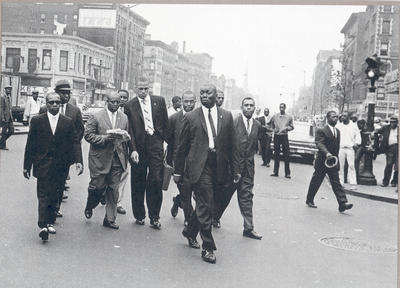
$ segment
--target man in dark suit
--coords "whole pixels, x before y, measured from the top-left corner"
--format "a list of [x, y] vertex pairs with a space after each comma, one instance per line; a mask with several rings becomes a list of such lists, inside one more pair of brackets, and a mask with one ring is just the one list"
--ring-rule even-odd
[[216, 185], [220, 183], [225, 183], [227, 179], [231, 179], [230, 168], [234, 155], [232, 147], [234, 142], [233, 118], [231, 113], [221, 108], [217, 108], [215, 104], [217, 91], [215, 85], [207, 84], [200, 89], [200, 98], [202, 106], [186, 114], [183, 120], [182, 129], [176, 155], [175, 164], [174, 179], [175, 183], [181, 183], [183, 174], [187, 176], [192, 186], [196, 203], [195, 211], [191, 216], [188, 222], [188, 226], [184, 229], [182, 233], [189, 241], [190, 246], [191, 240], [195, 239], [199, 231], [203, 241], [202, 246], [202, 259], [207, 262], [212, 263], [216, 262], [214, 251], [216, 247], [212, 234], [212, 212], [214, 193]]
[[14, 128], [13, 123], [12, 112], [11, 108], [12, 104], [11, 96], [12, 88], [9, 84], [4, 87], [4, 94], [0, 96], [0, 127], [1, 131], [0, 138], [0, 150], [9, 150], [6, 146], [6, 142], [9, 137], [13, 134], [14, 134]]
[[76, 168], [79, 176], [83, 171], [81, 149], [79, 139], [75, 132], [71, 119], [60, 114], [59, 110], [61, 102], [59, 95], [55, 93], [51, 93], [46, 96], [47, 113], [36, 116], [31, 119], [31, 124], [25, 149], [23, 174], [25, 178], [29, 179], [31, 174], [31, 169], [33, 165], [33, 176], [37, 178], [37, 194], [39, 205], [39, 209], [38, 225], [41, 229], [39, 235], [43, 241], [48, 240], [48, 233], [55, 234], [56, 232], [53, 226], [55, 219], [55, 212], [58, 200], [62, 191], [67, 171], [72, 163], [76, 163]]
[[382, 144], [382, 149], [386, 156], [386, 164], [384, 172], [384, 177], [381, 186], [384, 187], [388, 186], [392, 174], [393, 166], [394, 170], [393, 177], [391, 181], [391, 186], [394, 187], [397, 185], [398, 181], [398, 120], [397, 116], [391, 116], [390, 119], [390, 125], [386, 125], [379, 129], [375, 133], [375, 138], [378, 138], [378, 135], [383, 135]]
[[[168, 144], [167, 149], [167, 153], [166, 160], [167, 164], [173, 167], [175, 161], [178, 145], [180, 135], [182, 128], [182, 120], [185, 114], [193, 110], [196, 102], [196, 98], [192, 91], [186, 91], [182, 96], [182, 103], [183, 109], [180, 111], [175, 113], [169, 117], [169, 121], [167, 139]], [[186, 225], [190, 215], [192, 213], [193, 209], [191, 202], [192, 194], [192, 190], [189, 182], [186, 176], [183, 181], [177, 184], [179, 194], [173, 198], [173, 205], [171, 209], [171, 213], [172, 217], [176, 217], [178, 213], [178, 207], [182, 208], [184, 212], [184, 216]]]
[[264, 108], [264, 115], [257, 118], [256, 119], [261, 123], [262, 127], [261, 131], [262, 131], [260, 140], [261, 152], [262, 159], [263, 161], [262, 166], [270, 167], [270, 162], [272, 155], [271, 145], [272, 137], [272, 130], [270, 127], [269, 123], [271, 119], [270, 115], [269, 114], [270, 112], [268, 108]]
[[[61, 100], [60, 113], [61, 114], [70, 118], [73, 122], [74, 127], [79, 140], [80, 141], [82, 140], [84, 132], [84, 126], [80, 109], [77, 107], [69, 103], [71, 95], [71, 89], [70, 85], [67, 80], [58, 80], [55, 85], [55, 92], [59, 95]], [[57, 207], [56, 214], [57, 217], [63, 217], [62, 213], [60, 212], [60, 208], [62, 201], [62, 199], [66, 199], [67, 197], [63, 192], [60, 196]], [[46, 113], [47, 111], [47, 106], [42, 106], [40, 109], [39, 114]], [[67, 170], [65, 182], [68, 177], [69, 166]], [[67, 187], [65, 183], [64, 186], [63, 190], [68, 189], [68, 185]]]
[[165, 99], [159, 96], [150, 96], [148, 92], [149, 90], [149, 83], [147, 78], [141, 77], [138, 82], [137, 91], [138, 96], [129, 101], [125, 107], [125, 112], [128, 117], [131, 138], [132, 138], [130, 145], [132, 159], [136, 164], [131, 166], [131, 191], [132, 211], [138, 225], [144, 225], [145, 214], [144, 198], [146, 193], [146, 201], [151, 227], [155, 229], [161, 229], [161, 224], [159, 220], [162, 201], [163, 161], [164, 152], [163, 143], [166, 137], [168, 122], [168, 117]]
[[306, 203], [310, 208], [317, 208], [314, 202], [314, 198], [319, 188], [323, 181], [326, 174], [328, 174], [333, 191], [339, 204], [339, 211], [342, 212], [352, 208], [353, 204], [348, 203], [343, 187], [340, 182], [338, 173], [339, 165], [337, 164], [331, 168], [327, 168], [324, 160], [332, 158], [332, 156], [338, 157], [340, 145], [340, 131], [335, 126], [338, 120], [338, 116], [335, 111], [328, 111], [326, 118], [328, 123], [325, 127], [316, 130], [315, 141], [318, 150], [314, 166], [315, 170], [310, 183], [307, 196]]
[[107, 103], [105, 108], [90, 116], [87, 122], [85, 132], [85, 139], [90, 145], [89, 155], [88, 160], [91, 179], [89, 185], [87, 202], [84, 214], [88, 219], [92, 217], [93, 210], [99, 203], [102, 195], [104, 195], [106, 202], [106, 213], [103, 222], [103, 226], [114, 229], [120, 228], [115, 222], [117, 214], [118, 190], [122, 173], [127, 169], [128, 153], [128, 146], [127, 142], [131, 139], [128, 133], [128, 120], [126, 115], [118, 110], [120, 106], [120, 95], [116, 92], [107, 95]]

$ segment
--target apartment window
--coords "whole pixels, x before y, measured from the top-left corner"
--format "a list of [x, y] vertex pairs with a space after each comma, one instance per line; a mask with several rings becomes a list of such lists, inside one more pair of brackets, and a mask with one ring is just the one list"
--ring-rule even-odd
[[84, 76], [86, 73], [86, 55], [83, 55], [83, 70], [82, 71]]
[[74, 71], [76, 71], [76, 67], [77, 57], [77, 52], [75, 52], [74, 57]]
[[60, 68], [59, 68], [61, 72], [67, 72], [68, 70], [68, 51], [60, 51]]
[[49, 49], [43, 49], [42, 64], [42, 70], [51, 70], [51, 63], [52, 51]]
[[77, 63], [78, 67], [76, 68], [78, 68], [78, 72], [80, 72], [80, 65], [81, 55], [79, 52], [78, 57], [78, 65]]
[[46, 18], [45, 14], [41, 14], [40, 23], [45, 23], [45, 18]]
[[89, 57], [88, 71], [88, 75], [91, 76], [91, 70], [92, 62], [92, 58], [90, 55]]
[[390, 12], [388, 13], [393, 12], [392, 10], [392, 8], [393, 10], [392, 5], [383, 5], [383, 12]]
[[28, 49], [28, 71], [29, 73], [33, 73], [37, 68], [37, 49]]
[[389, 54], [389, 43], [387, 42], [381, 42], [380, 47], [380, 56], [388, 56]]
[[383, 20], [382, 25], [382, 29], [381, 33], [384, 34], [390, 34], [390, 30], [391, 22], [390, 20]]
[[13, 68], [14, 60], [16, 58], [20, 59], [19, 58], [21, 54], [20, 48], [6, 48], [6, 68]]

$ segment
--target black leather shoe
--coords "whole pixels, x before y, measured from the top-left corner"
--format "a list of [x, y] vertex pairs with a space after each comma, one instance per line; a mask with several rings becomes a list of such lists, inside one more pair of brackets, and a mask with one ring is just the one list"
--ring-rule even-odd
[[48, 239], [48, 233], [49, 235], [47, 228], [42, 228], [42, 229], [39, 234], [39, 236], [42, 240], [43, 241], [47, 241]]
[[212, 222], [212, 226], [216, 228], [221, 228], [221, 225], [220, 220], [213, 220]]
[[216, 257], [212, 250], [207, 250], [203, 249], [201, 255], [202, 259], [206, 262], [214, 264], [216, 263]]
[[103, 222], [103, 226], [106, 227], [114, 229], [119, 229], [119, 227], [115, 222], [111, 222], [107, 220], [109, 219], [104, 218]]
[[171, 209], [171, 213], [172, 217], [176, 218], [174, 217], [176, 217], [178, 213], [178, 209], [179, 207], [176, 201], [176, 197], [173, 197], [173, 205]]
[[188, 243], [188, 245], [192, 248], [196, 249], [200, 249], [200, 245], [195, 238], [190, 237], [187, 232], [185, 228], [182, 232], [182, 234], [186, 239], [187, 237]]
[[339, 212], [345, 212], [343, 211], [348, 210], [352, 208], [353, 206], [353, 204], [345, 203], [341, 204], [340, 203], [338, 210], [339, 208]]
[[138, 225], [144, 225], [145, 223], [146, 222], [142, 219], [136, 219], [135, 223]]
[[0, 147], [0, 150], [10, 150], [8, 148], [4, 147]]
[[118, 206], [117, 209], [117, 213], [122, 214], [126, 214], [126, 210], [121, 206]]
[[285, 175], [285, 178], [291, 179], [291, 176], [289, 175]]
[[266, 167], [270, 167], [270, 164], [268, 163], [267, 162]]
[[254, 239], [261, 240], [262, 238], [262, 236], [258, 234], [258, 233], [253, 230], [244, 230], [243, 232], [243, 236], [246, 237]]
[[91, 218], [93, 214], [93, 210], [91, 209], [85, 209], [84, 214], [87, 219], [90, 219]]
[[273, 174], [270, 174], [270, 176], [276, 177], [280, 176], [279, 175], [275, 173], [271, 173]]
[[160, 230], [161, 228], [161, 223], [157, 220], [151, 220], [150, 223], [151, 227], [154, 229]]
[[104, 205], [102, 206], [106, 205], [106, 201], [104, 196], [102, 196], [100, 200], [101, 205]]
[[397, 185], [397, 183], [391, 183], [391, 184], [392, 187], [396, 187]]
[[56, 211], [55, 214], [56, 218], [60, 218], [64, 216], [63, 215], [60, 211]]
[[388, 185], [388, 183], [383, 183], [382, 182], [381, 187], [387, 187]]
[[307, 201], [306, 200], [306, 205], [311, 208], [317, 208], [317, 206], [313, 203], [315, 202]]

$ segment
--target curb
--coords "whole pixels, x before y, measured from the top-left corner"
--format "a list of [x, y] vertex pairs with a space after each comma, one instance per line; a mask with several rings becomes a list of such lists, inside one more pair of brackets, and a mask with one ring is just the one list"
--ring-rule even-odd
[[393, 204], [398, 204], [398, 199], [392, 198], [389, 197], [376, 195], [368, 194], [352, 190], [344, 189], [345, 193], [351, 195], [360, 197], [372, 200], [375, 200]]

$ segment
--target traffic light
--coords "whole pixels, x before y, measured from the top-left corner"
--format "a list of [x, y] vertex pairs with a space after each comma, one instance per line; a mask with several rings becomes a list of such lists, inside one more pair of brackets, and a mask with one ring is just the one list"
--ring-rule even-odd
[[368, 65], [367, 69], [365, 71], [367, 77], [370, 81], [371, 82], [371, 86], [370, 90], [371, 92], [375, 92], [376, 87], [375, 86], [375, 81], [379, 79], [381, 77], [385, 76], [386, 73], [383, 69], [384, 63], [382, 63], [379, 57], [375, 54], [373, 56], [369, 57], [365, 60]]

